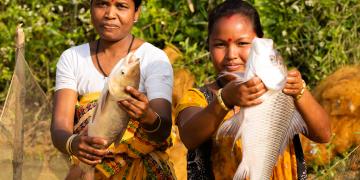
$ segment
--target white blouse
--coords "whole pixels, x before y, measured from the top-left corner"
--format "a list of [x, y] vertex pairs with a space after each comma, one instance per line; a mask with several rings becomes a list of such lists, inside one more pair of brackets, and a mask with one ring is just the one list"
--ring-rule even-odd
[[[89, 43], [88, 43], [70, 48], [63, 52], [57, 64], [56, 77], [56, 82], [55, 91], [62, 89], [71, 89], [75, 91], [80, 95], [95, 92], [101, 92], [107, 80], [96, 68], [92, 61], [90, 51]], [[135, 56], [140, 59], [140, 80], [139, 91], [140, 91], [146, 94], [149, 100], [160, 98], [167, 99], [170, 103], [172, 98], [173, 76], [173, 70], [166, 54], [160, 49], [149, 43], [145, 42], [134, 52]]]

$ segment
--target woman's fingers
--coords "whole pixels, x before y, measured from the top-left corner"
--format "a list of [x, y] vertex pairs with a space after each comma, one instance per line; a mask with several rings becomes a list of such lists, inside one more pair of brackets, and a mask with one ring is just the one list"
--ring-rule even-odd
[[148, 100], [146, 96], [142, 93], [136, 89], [130, 86], [128, 86], [125, 88], [126, 92], [128, 92], [133, 97], [139, 101], [143, 102], [147, 102]]
[[145, 117], [148, 110], [149, 104], [149, 102], [146, 96], [142, 93], [133, 87], [128, 86], [127, 85], [126, 90], [132, 97], [125, 100], [119, 102], [119, 103], [122, 107], [129, 115], [132, 118], [140, 120], [141, 119]]
[[263, 88], [258, 91], [254, 93], [252, 93], [247, 96], [247, 100], [250, 101], [252, 101], [262, 96], [266, 91], [267, 90]]
[[250, 93], [251, 94], [255, 94], [261, 91], [265, 91], [264, 90], [266, 91], [266, 88], [263, 83], [258, 83], [260, 84], [257, 84], [253, 86], [248, 87], [248, 89]]
[[72, 144], [74, 155], [84, 162], [88, 164], [96, 164], [100, 162], [104, 156], [108, 154], [108, 152], [105, 147], [107, 143], [104, 139], [93, 137], [86, 136], [82, 135], [79, 135], [79, 137], [75, 138], [73, 144]]
[[101, 163], [101, 160], [90, 160], [81, 156], [82, 157], [78, 157], [79, 160], [87, 164], [91, 165], [95, 165]]
[[301, 74], [298, 70], [295, 69], [288, 72], [287, 81], [284, 87], [283, 91], [285, 94], [292, 95], [296, 95], [300, 93], [303, 87], [302, 79]]
[[136, 119], [141, 118], [145, 116], [145, 110], [146, 108], [142, 105], [138, 104], [134, 101], [129, 99], [121, 101], [120, 100], [120, 104], [124, 107], [122, 108], [127, 112], [129, 116]]
[[262, 100], [258, 98], [253, 100], [247, 101], [242, 105], [245, 106], [252, 106], [257, 105], [263, 102], [262, 101]]
[[252, 87], [262, 83], [261, 79], [258, 77], [256, 76], [254, 77], [248, 81], [246, 82], [245, 83], [247, 87]]
[[94, 155], [90, 153], [88, 153], [84, 151], [80, 151], [78, 155], [79, 158], [79, 156], [90, 161], [98, 161], [102, 159], [102, 157]]

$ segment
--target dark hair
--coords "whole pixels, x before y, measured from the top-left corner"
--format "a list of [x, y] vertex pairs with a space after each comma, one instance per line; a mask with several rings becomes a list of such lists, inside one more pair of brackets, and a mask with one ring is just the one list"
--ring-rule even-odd
[[216, 23], [220, 18], [228, 16], [235, 14], [240, 14], [248, 18], [252, 23], [253, 28], [255, 33], [256, 33], [257, 37], [262, 38], [264, 34], [263, 33], [258, 12], [256, 10], [253, 6], [246, 2], [241, 0], [226, 0], [226, 1], [220, 4], [216, 7], [210, 12], [208, 17], [209, 21], [208, 26], [208, 36], [210, 37], [211, 34]]
[[136, 12], [141, 4], [142, 0], [134, 0], [135, 6], [135, 10]]
[[[142, 0], [133, 0], [135, 5], [135, 10], [136, 12], [141, 4]], [[91, 0], [90, 3], [91, 6], [92, 4], [93, 0]]]

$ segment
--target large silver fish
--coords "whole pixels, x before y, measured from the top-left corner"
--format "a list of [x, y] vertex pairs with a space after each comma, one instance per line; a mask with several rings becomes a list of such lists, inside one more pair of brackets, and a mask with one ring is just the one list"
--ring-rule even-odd
[[273, 169], [278, 159], [278, 157], [284, 150], [289, 141], [295, 134], [306, 131], [307, 127], [301, 116], [295, 107], [293, 98], [281, 92], [286, 82], [286, 78], [287, 74], [286, 67], [283, 63], [281, 58], [273, 48], [273, 41], [270, 39], [255, 38], [252, 43], [252, 47], [246, 65], [246, 69], [244, 73], [236, 75], [235, 81], [242, 83], [248, 81], [256, 75], [263, 81], [268, 90], [265, 94], [260, 97], [263, 101], [261, 104], [249, 107], [241, 107], [239, 112], [230, 119], [221, 125], [217, 133], [217, 138], [225, 136], [235, 137], [234, 143], [241, 138], [242, 148], [242, 161], [238, 167], [233, 179], [244, 179], [249, 176], [251, 180], [259, 180], [270, 179], [272, 175]]
[[[113, 71], [108, 78], [108, 81], [106, 82], [99, 99], [93, 115], [88, 125], [88, 136], [95, 137], [100, 137], [105, 139], [109, 143], [104, 147], [108, 147], [113, 142], [117, 143], [122, 137], [127, 127], [129, 121], [129, 117], [127, 113], [122, 109], [118, 106], [118, 101], [123, 100], [131, 96], [125, 92], [125, 87], [130, 86], [138, 89], [140, 80], [140, 63], [139, 59], [135, 57], [133, 53], [131, 53], [124, 58], [115, 66]], [[94, 179], [94, 168], [91, 166], [80, 162], [80, 167], [85, 173], [81, 179]]]
[[118, 101], [123, 100], [131, 96], [125, 92], [125, 86], [131, 86], [138, 90], [140, 78], [140, 61], [133, 54], [129, 54], [115, 67], [114, 72], [111, 73], [99, 99], [98, 104], [96, 108], [93, 116], [88, 125], [88, 136], [105, 138], [108, 141], [109, 145], [118, 139], [120, 140], [127, 127], [129, 119], [128, 114], [124, 110], [119, 107]]

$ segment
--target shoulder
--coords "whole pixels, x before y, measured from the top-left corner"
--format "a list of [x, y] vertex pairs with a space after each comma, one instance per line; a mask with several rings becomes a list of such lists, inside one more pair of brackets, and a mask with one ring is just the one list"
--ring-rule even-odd
[[147, 42], [145, 42], [136, 50], [135, 55], [140, 57], [145, 60], [150, 61], [164, 61], [169, 62], [168, 58], [165, 52], [159, 48]]
[[206, 100], [205, 94], [202, 92], [197, 88], [192, 88], [190, 89], [189, 89], [183, 94], [176, 107], [175, 112], [176, 115], [183, 110], [189, 107], [200, 107], [205, 108], [208, 104]]
[[61, 55], [58, 61], [57, 66], [76, 66], [80, 61], [84, 61], [85, 60], [91, 56], [90, 53], [89, 43], [84, 43], [86, 44], [83, 44], [66, 49]]
[[67, 49], [63, 52], [61, 56], [71, 56], [78, 55], [82, 56], [89, 55], [90, 50], [89, 47], [89, 43], [84, 43], [86, 44], [83, 44], [76, 46], [71, 47]]

